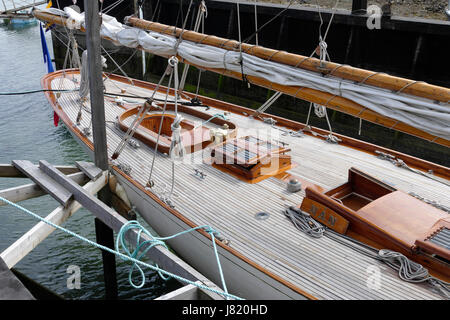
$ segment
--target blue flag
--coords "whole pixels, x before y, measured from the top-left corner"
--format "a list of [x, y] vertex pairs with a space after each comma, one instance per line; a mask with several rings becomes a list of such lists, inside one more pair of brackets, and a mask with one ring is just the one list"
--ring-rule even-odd
[[42, 24], [40, 24], [40, 28], [41, 46], [42, 44], [44, 63], [48, 64], [47, 65], [48, 73], [54, 72], [54, 70], [51, 57], [48, 49], [45, 37], [42, 26]]

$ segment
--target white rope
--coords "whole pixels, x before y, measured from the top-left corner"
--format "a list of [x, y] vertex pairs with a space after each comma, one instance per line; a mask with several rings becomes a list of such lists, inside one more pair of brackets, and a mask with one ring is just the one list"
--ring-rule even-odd
[[173, 75], [172, 69], [169, 64], [168, 67], [169, 71], [170, 69], [170, 74], [166, 91], [165, 99], [162, 114], [158, 132], [156, 143], [153, 154], [152, 162], [151, 166], [148, 180], [147, 185], [147, 187], [151, 188], [154, 186], [154, 182], [152, 179], [152, 175], [155, 163], [155, 161], [159, 144], [159, 142], [162, 130], [163, 121], [165, 116], [167, 103], [170, 89], [172, 81]]
[[322, 118], [326, 116], [327, 112], [325, 107], [321, 105], [315, 103], [313, 104], [314, 108], [314, 113], [320, 118]]
[[182, 160], [186, 154], [185, 149], [182, 142], [181, 131], [181, 122], [184, 118], [179, 115], [177, 115], [174, 121], [171, 125], [172, 132], [170, 149], [169, 153], [170, 159], [174, 162]]
[[263, 113], [271, 106], [275, 103], [278, 98], [282, 96], [282, 92], [277, 92], [271, 96], [263, 105], [255, 111], [255, 116], [258, 116]]
[[133, 81], [126, 73], [122, 68], [108, 52], [101, 44], [101, 48], [107, 55], [120, 71], [129, 82], [132, 85], [134, 85], [134, 83]]
[[308, 213], [303, 211], [298, 208], [291, 206], [284, 211], [285, 216], [289, 218], [296, 228], [312, 237], [317, 238], [322, 237], [325, 231], [325, 227], [311, 217]]
[[[242, 50], [241, 30], [240, 16], [240, 12], [239, 8], [240, 8], [239, 4], [239, 0], [236, 2], [237, 8], [237, 13], [238, 31], [239, 50], [240, 60], [239, 62], [241, 66], [241, 72], [242, 80], [245, 81], [246, 81], [246, 79], [244, 69], [244, 60]], [[249, 87], [249, 82], [248, 85]]]
[[421, 265], [409, 259], [401, 253], [386, 249], [378, 250], [364, 243], [342, 234], [337, 233], [331, 229], [327, 228], [324, 235], [330, 238], [371, 258], [384, 262], [390, 267], [398, 272], [399, 278], [406, 282], [415, 283], [427, 283], [438, 291], [443, 296], [448, 299], [450, 298], [450, 283], [441, 280], [430, 275], [427, 269]]

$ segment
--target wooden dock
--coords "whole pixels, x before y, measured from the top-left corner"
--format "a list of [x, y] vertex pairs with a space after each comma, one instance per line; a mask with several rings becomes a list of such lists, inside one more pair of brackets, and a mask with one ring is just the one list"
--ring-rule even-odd
[[[0, 164], [0, 177], [30, 178], [33, 183], [7, 189], [0, 190], [0, 196], [14, 203], [24, 200], [44, 195], [49, 194], [59, 202], [61, 205], [44, 218], [59, 226], [83, 206], [110, 228], [117, 233], [128, 221], [125, 217], [98, 199], [95, 195], [103, 188], [115, 180], [108, 170], [102, 171], [92, 163], [86, 162], [77, 162], [75, 166], [54, 166], [43, 160], [37, 166], [29, 161], [15, 160], [10, 164]], [[0, 253], [0, 299], [35, 299], [13, 274], [10, 270], [22, 259], [56, 229], [44, 222], [40, 221], [31, 229], [10, 246]], [[164, 248], [156, 246], [147, 252], [146, 256], [159, 265], [160, 268], [193, 282], [220, 292], [223, 290], [174, 254]], [[158, 300], [191, 300], [195, 299], [224, 300], [223, 296], [209, 290], [198, 287], [192, 284], [183, 283], [183, 287], [158, 298]], [[123, 194], [114, 194], [117, 198], [115, 203], [120, 209], [129, 208]], [[136, 242], [138, 235], [136, 231], [126, 233], [127, 240], [132, 243]], [[141, 235], [141, 241], [151, 240], [147, 235]], [[1, 200], [0, 205], [5, 205]]]

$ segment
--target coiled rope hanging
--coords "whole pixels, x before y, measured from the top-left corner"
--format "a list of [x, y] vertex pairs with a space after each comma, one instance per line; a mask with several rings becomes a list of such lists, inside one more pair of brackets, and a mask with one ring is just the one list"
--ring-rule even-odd
[[[174, 105], [175, 115], [175, 119], [171, 125], [172, 132], [170, 149], [169, 151], [169, 155], [172, 161], [179, 161], [183, 159], [186, 153], [182, 140], [181, 133], [181, 124], [183, 117], [178, 114], [178, 96], [179, 95], [175, 94], [175, 101]], [[174, 73], [174, 91], [178, 92], [179, 85], [178, 72], [178, 59], [173, 55], [169, 60], [169, 64], [172, 68]]]
[[[228, 293], [215, 241], [215, 235], [220, 235], [216, 230], [209, 226], [205, 225], [192, 228], [167, 237], [158, 237], [154, 236], [137, 221], [133, 220], [122, 226], [117, 236], [115, 246], [116, 251], [120, 253], [120, 247], [124, 250], [128, 257], [132, 257], [134, 259], [139, 260], [152, 248], [158, 245], [162, 246], [167, 249], [168, 248], [164, 241], [170, 240], [185, 234], [201, 229], [205, 230], [211, 237], [215, 256], [218, 267], [223, 289], [226, 294]], [[129, 271], [129, 281], [132, 286], [136, 288], [141, 288], [145, 283], [145, 274], [141, 267], [135, 261]], [[137, 230], [137, 236], [136, 243], [133, 247], [136, 249], [132, 250], [125, 240], [126, 232]], [[136, 285], [132, 279], [132, 274], [135, 269], [139, 271], [141, 278], [140, 284]], [[165, 276], [162, 272], [158, 270], [158, 274], [165, 280], [170, 279], [170, 276]], [[141, 235], [143, 234], [147, 235], [151, 240], [141, 241]], [[157, 269], [160, 269], [158, 265], [154, 264]], [[124, 261], [129, 259], [121, 257]]]

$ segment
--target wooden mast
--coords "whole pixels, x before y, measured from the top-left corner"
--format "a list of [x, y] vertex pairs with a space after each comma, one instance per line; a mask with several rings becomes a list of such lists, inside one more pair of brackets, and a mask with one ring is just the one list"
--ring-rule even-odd
[[[242, 44], [243, 52], [263, 59], [288, 65], [323, 74], [391, 90], [395, 92], [400, 92], [422, 98], [426, 98], [443, 103], [448, 103], [450, 99], [450, 89], [421, 82], [397, 77], [381, 73], [360, 69], [345, 65], [322, 61], [318, 59], [266, 48], [254, 45]], [[319, 90], [303, 87], [281, 85], [258, 77], [246, 75], [249, 82], [269, 89], [279, 91], [292, 96], [330, 108], [394, 130], [400, 131], [443, 146], [450, 147], [450, 141], [394, 119], [377, 113], [351, 100]], [[127, 17], [127, 23], [136, 27], [182, 38], [186, 40], [200, 44], [209, 45], [233, 51], [239, 51], [239, 41], [227, 39], [186, 30], [182, 33], [182, 29], [133, 17]], [[181, 61], [199, 68], [237, 79], [242, 79], [241, 73], [223, 69], [206, 68], [195, 64], [178, 56]], [[36, 9], [33, 13], [36, 18], [61, 25], [65, 25], [66, 19]], [[145, 50], [139, 46], [139, 50]], [[80, 31], [85, 31], [82, 27]]]

